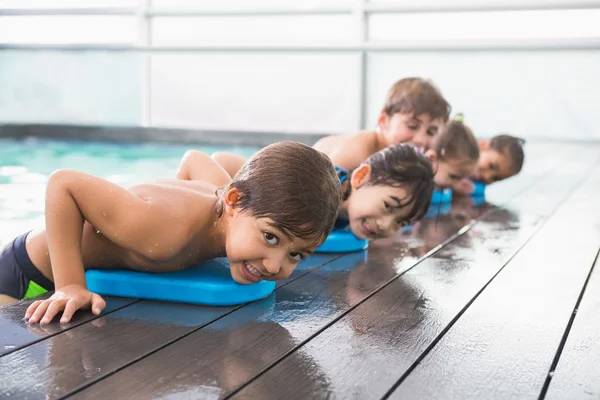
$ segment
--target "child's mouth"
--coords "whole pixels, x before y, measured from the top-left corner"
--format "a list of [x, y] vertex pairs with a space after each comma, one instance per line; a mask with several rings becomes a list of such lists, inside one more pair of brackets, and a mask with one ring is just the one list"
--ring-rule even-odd
[[262, 280], [262, 274], [258, 270], [248, 263], [244, 261], [241, 266], [241, 271], [245, 278], [250, 281], [253, 282], [257, 282], [261, 280]]
[[373, 231], [370, 228], [367, 222], [368, 221], [363, 220], [361, 223], [361, 230], [365, 237], [370, 238], [376, 238], [377, 236], [377, 234]]

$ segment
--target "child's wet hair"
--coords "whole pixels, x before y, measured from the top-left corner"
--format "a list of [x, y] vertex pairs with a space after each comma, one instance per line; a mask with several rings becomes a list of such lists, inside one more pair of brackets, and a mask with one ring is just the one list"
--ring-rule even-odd
[[469, 127], [459, 120], [452, 120], [444, 126], [436, 139], [435, 144], [433, 149], [436, 153], [439, 160], [446, 161], [458, 161], [462, 163], [477, 163], [479, 156], [479, 148], [477, 140]]
[[411, 113], [415, 116], [423, 114], [429, 114], [432, 119], [442, 118], [445, 123], [448, 119], [452, 108], [442, 95], [439, 89], [429, 80], [416, 77], [412, 77], [399, 80], [388, 90], [383, 110], [389, 117], [396, 113]]
[[371, 176], [368, 182], [369, 185], [380, 185], [405, 188], [408, 193], [408, 197], [402, 200], [401, 207], [411, 205], [411, 209], [407, 216], [407, 220], [415, 221], [421, 219], [428, 210], [434, 189], [434, 173], [430, 161], [412, 146], [407, 144], [398, 144], [386, 148], [370, 156], [364, 163], [371, 166]]
[[502, 134], [494, 137], [490, 141], [489, 148], [494, 150], [508, 157], [511, 168], [512, 175], [516, 175], [521, 171], [524, 161], [524, 155], [523, 146], [526, 140], [506, 134]]
[[289, 236], [312, 240], [314, 245], [321, 244], [333, 228], [341, 200], [340, 183], [330, 159], [325, 154], [301, 143], [295, 142], [280, 142], [268, 146], [259, 151], [246, 162], [234, 177], [230, 185], [237, 188], [242, 194], [236, 206], [242, 211], [246, 211], [256, 218], [270, 218], [273, 222], [273, 226]]

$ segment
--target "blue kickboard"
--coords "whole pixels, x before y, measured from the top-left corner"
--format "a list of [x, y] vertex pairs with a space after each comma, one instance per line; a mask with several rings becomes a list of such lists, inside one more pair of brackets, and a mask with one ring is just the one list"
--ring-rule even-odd
[[358, 239], [351, 231], [343, 230], [333, 230], [328, 236], [324, 243], [315, 250], [315, 252], [322, 253], [336, 253], [351, 252], [363, 250], [368, 247], [368, 240]]
[[480, 182], [474, 182], [474, 190], [471, 194], [471, 196], [483, 196], [485, 193], [486, 186], [484, 183]]
[[450, 189], [445, 189], [441, 190], [435, 190], [433, 193], [432, 197], [431, 204], [435, 204], [448, 203], [452, 201], [452, 190]]
[[229, 306], [254, 301], [270, 295], [276, 287], [276, 282], [264, 280], [253, 284], [246, 285], [235, 282], [231, 276], [228, 262], [224, 259], [215, 259], [202, 264], [179, 271], [163, 273], [151, 273], [126, 270], [86, 270], [86, 278], [88, 290], [103, 295], [166, 301], [217, 306]]

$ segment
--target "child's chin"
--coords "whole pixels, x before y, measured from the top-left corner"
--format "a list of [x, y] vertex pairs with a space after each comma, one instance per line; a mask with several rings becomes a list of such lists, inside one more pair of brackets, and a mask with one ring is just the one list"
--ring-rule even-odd
[[361, 240], [368, 240], [369, 238], [365, 236], [365, 234], [359, 229], [353, 229], [355, 230], [351, 230], [354, 236]]

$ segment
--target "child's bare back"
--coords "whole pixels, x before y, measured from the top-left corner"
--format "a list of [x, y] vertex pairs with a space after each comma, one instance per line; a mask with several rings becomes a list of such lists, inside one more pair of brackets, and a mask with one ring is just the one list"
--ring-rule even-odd
[[[205, 182], [195, 181], [183, 181], [174, 179], [133, 186], [127, 190], [108, 186], [104, 192], [114, 198], [111, 203], [120, 205], [118, 210], [107, 211], [105, 207], [100, 207], [97, 212], [108, 221], [110, 217], [109, 212], [116, 214], [115, 218], [123, 218], [123, 211], [130, 215], [126, 217], [136, 221], [144, 220], [148, 222], [143, 230], [139, 229], [140, 222], [131, 223], [129, 235], [126, 230], [119, 233], [110, 228], [106, 235], [102, 230], [103, 223], [92, 224], [86, 220], [83, 228], [82, 239], [82, 258], [85, 269], [94, 268], [123, 268], [154, 272], [165, 272], [181, 269], [214, 257], [224, 255], [224, 246], [212, 243], [207, 233], [215, 227], [217, 218], [213, 210], [218, 199], [215, 194], [216, 187]], [[38, 230], [30, 233], [27, 239], [27, 250], [35, 266], [49, 279], [53, 281], [46, 230]], [[82, 174], [75, 171], [64, 171], [65, 179], [78, 179]], [[128, 193], [123, 198], [119, 198], [123, 191]], [[124, 219], [122, 226], [127, 229], [127, 223]], [[85, 176], [87, 181], [94, 177]]]

